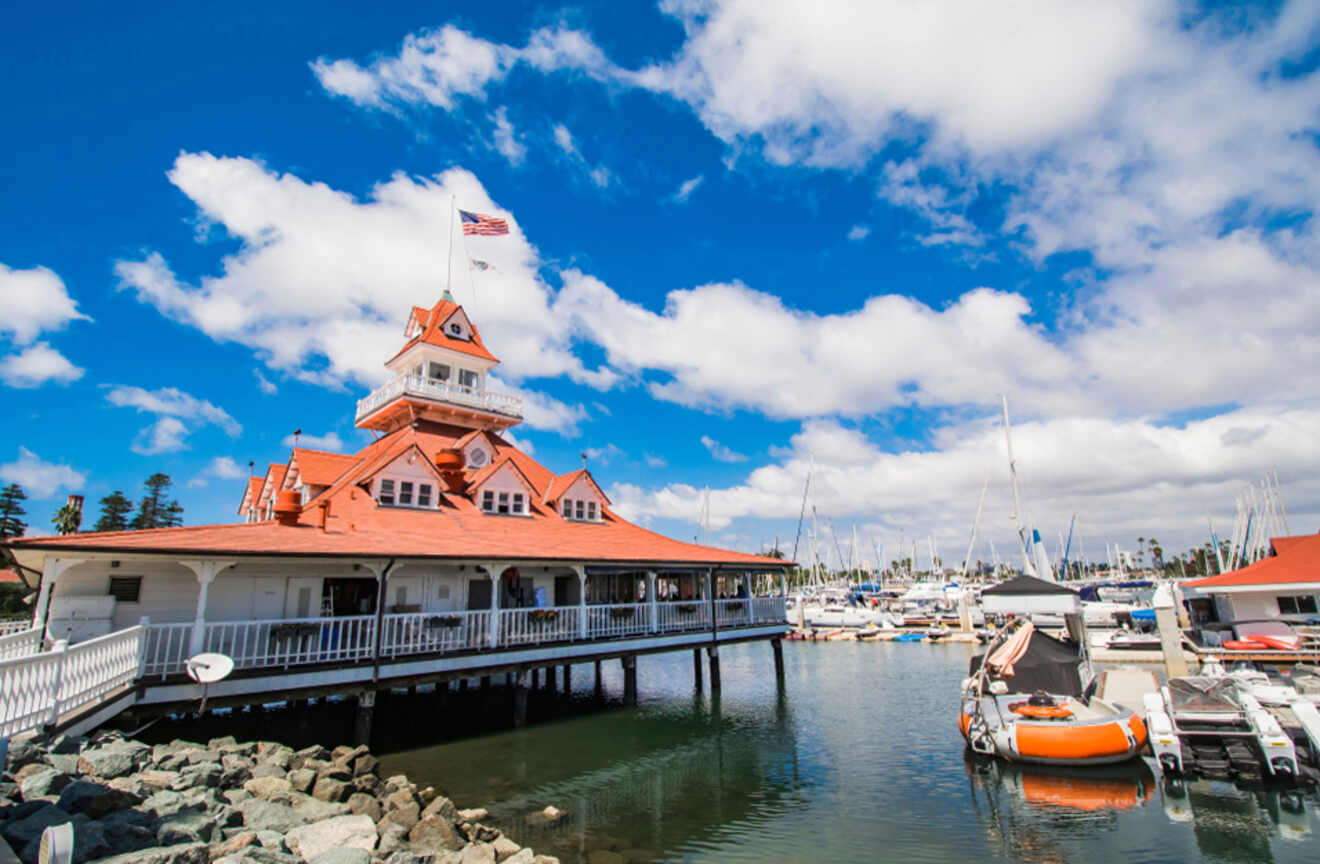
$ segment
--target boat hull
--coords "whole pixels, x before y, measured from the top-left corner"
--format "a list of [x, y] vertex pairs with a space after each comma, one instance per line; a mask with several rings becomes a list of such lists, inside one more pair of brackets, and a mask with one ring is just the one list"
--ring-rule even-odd
[[959, 716], [959, 728], [967, 742], [978, 752], [987, 752], [987, 741], [992, 745], [993, 754], [1009, 761], [1031, 764], [1073, 766], [1100, 765], [1119, 763], [1136, 757], [1146, 744], [1147, 736], [1145, 725], [1139, 716], [1126, 708], [1099, 703], [1112, 710], [1113, 716], [1090, 719], [1057, 719], [1039, 720], [1011, 717], [998, 722], [991, 718], [981, 729], [974, 714], [965, 705]]

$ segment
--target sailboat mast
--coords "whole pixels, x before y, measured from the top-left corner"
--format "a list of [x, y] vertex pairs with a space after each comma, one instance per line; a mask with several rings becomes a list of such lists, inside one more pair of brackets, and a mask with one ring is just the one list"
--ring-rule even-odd
[[964, 561], [962, 575], [965, 580], [970, 564], [970, 558], [973, 553], [977, 538], [985, 498], [990, 480], [990, 472], [987, 470], [981, 494], [979, 498], [967, 554]]
[[1011, 425], [1008, 411], [1006, 395], [1001, 394], [1001, 399], [1004, 428], [1009, 464], [1014, 510], [1013, 519], [1016, 526], [1025, 569], [1026, 575], [1036, 575], [1026, 543], [1026, 530], [1023, 523], [1020, 493], [1011, 438]]

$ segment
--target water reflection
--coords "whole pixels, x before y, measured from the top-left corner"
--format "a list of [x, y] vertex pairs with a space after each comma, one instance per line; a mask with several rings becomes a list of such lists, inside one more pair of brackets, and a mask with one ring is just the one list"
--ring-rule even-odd
[[1270, 788], [1245, 789], [1228, 782], [1204, 780], [1187, 781], [1166, 779], [1161, 790], [1165, 815], [1173, 822], [1191, 824], [1199, 851], [1213, 860], [1228, 862], [1266, 862], [1274, 860], [1271, 838], [1276, 837], [1292, 841], [1309, 840], [1311, 833], [1310, 810], [1313, 805], [1303, 790]]
[[[638, 711], [618, 710], [544, 724], [532, 730], [513, 731], [386, 756], [383, 771], [405, 770], [421, 782], [444, 782], [445, 790], [461, 802], [485, 802], [494, 823], [517, 828], [518, 841], [570, 861], [585, 860], [596, 849], [613, 849], [629, 861], [650, 861], [720, 848], [735, 834], [756, 830], [800, 803], [804, 783], [800, 775], [793, 713], [786, 698], [774, 698], [769, 705], [741, 704], [727, 711], [718, 699], [696, 698], [663, 702]], [[549, 827], [526, 824], [525, 816], [550, 804], [569, 814], [562, 822]], [[466, 777], [454, 784], [455, 767]], [[484, 763], [496, 769], [485, 773], [477, 767]]]

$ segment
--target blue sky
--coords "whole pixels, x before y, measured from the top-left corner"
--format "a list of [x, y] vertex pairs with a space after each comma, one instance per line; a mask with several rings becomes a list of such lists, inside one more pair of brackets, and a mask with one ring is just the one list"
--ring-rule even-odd
[[[248, 462], [284, 461], [294, 428], [348, 450], [366, 440], [352, 428], [353, 403], [378, 382], [412, 303], [430, 305], [444, 288], [449, 202], [510, 217], [515, 232], [458, 248], [454, 289], [503, 363], [499, 385], [533, 400], [517, 438], [554, 471], [575, 468], [582, 452], [623, 513], [679, 537], [692, 537], [709, 486], [712, 541], [753, 550], [777, 536], [790, 545], [810, 464], [819, 521], [871, 548], [933, 536], [946, 562], [961, 560], [981, 483], [991, 473], [983, 531], [1003, 548], [1012, 534], [997, 394], [1009, 395], [1027, 504], [1047, 538], [1077, 514], [1088, 550], [1157, 533], [1171, 547], [1201, 541], [1206, 515], [1230, 523], [1235, 491], [1277, 467], [1294, 532], [1317, 527], [1319, 252], [1312, 211], [1319, 187], [1317, 13], [1306, 3], [1225, 9], [1172, 3], [1036, 6], [842, 4], [807, 15], [799, 4], [727, 2], [661, 4], [293, 5], [23, 7], [4, 34], [7, 159], [0, 160], [0, 289], [12, 311], [0, 325], [0, 380], [11, 420], [0, 434], [0, 477], [27, 485], [31, 528], [42, 531], [69, 490], [95, 501], [116, 487], [135, 497], [147, 473], [171, 473], [190, 524], [231, 520]], [[493, 262], [495, 271], [472, 274], [466, 256]]]

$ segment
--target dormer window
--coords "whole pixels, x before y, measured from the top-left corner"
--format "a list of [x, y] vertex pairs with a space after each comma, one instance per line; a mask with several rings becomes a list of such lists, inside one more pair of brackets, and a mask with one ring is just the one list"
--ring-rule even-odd
[[456, 321], [449, 324], [449, 330], [450, 334], [456, 337], [461, 337], [463, 333], [462, 325]]
[[522, 492], [497, 492], [493, 490], [486, 490], [482, 493], [481, 504], [481, 509], [488, 514], [507, 515], [527, 515], [527, 498]]
[[390, 506], [432, 509], [435, 497], [433, 484], [413, 481], [382, 478], [379, 482], [377, 501], [381, 506]]
[[561, 512], [564, 518], [576, 521], [599, 521], [598, 517], [599, 511], [597, 502], [593, 500], [573, 499], [566, 498], [561, 500]]

